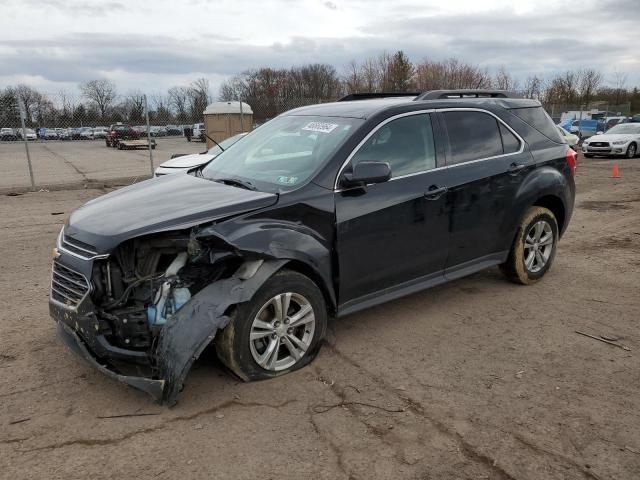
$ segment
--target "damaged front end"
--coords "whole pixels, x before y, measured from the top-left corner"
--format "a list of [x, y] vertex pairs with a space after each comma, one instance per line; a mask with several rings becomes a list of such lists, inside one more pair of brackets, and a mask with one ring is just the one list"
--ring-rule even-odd
[[125, 241], [108, 255], [97, 255], [89, 245], [65, 237], [62, 231], [59, 242], [58, 255], [53, 264], [50, 305], [51, 316], [58, 321], [59, 335], [72, 350], [93, 366], [113, 378], [148, 393], [159, 403], [174, 404], [190, 367], [215, 336], [229, 321], [229, 312], [234, 305], [248, 301], [259, 287], [287, 261], [238, 251], [217, 237], [196, 238], [196, 228], [181, 231], [152, 234]]

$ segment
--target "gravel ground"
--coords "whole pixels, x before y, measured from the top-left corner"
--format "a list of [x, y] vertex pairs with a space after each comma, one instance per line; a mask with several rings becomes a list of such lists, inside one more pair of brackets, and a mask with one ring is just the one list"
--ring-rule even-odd
[[[150, 176], [149, 151], [140, 149], [123, 151], [105, 147], [105, 140], [69, 141], [52, 141], [29, 142], [30, 153], [35, 181], [39, 189], [62, 188], [66, 186], [105, 184], [110, 185], [119, 180]], [[24, 142], [0, 142], [0, 193], [24, 189], [30, 186], [30, 182]], [[206, 145], [200, 142], [188, 142], [182, 137], [163, 137], [156, 139], [157, 147], [153, 151], [155, 167], [170, 158], [172, 153], [196, 153], [206, 150]]]
[[[97, 190], [51, 191], [1, 198], [0, 285], [0, 437], [0, 478], [83, 478], [386, 479], [640, 479], [640, 332], [640, 159], [620, 161], [621, 179], [610, 179], [611, 160], [580, 160], [577, 177], [578, 193], [574, 217], [560, 245], [555, 264], [543, 281], [528, 288], [507, 283], [495, 268], [330, 323], [327, 341], [315, 362], [294, 374], [264, 382], [242, 384], [222, 370], [211, 351], [197, 362], [175, 409], [154, 406], [145, 395], [127, 388], [80, 364], [56, 339], [54, 323], [48, 317], [47, 303], [51, 247], [67, 213], [102, 192]], [[576, 334], [575, 330], [618, 338], [628, 351]]]

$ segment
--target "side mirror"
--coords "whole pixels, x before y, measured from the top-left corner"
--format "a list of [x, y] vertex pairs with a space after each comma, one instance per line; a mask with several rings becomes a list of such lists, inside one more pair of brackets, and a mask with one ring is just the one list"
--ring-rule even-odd
[[596, 135], [601, 135], [604, 133], [602, 131], [598, 131], [597, 130]]
[[391, 177], [391, 170], [389, 164], [385, 162], [361, 161], [355, 165], [352, 173], [344, 173], [341, 182], [344, 187], [364, 186], [368, 184], [387, 182]]

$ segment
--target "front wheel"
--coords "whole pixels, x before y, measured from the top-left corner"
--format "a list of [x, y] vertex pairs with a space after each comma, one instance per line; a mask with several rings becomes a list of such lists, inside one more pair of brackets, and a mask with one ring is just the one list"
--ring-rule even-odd
[[554, 260], [559, 233], [557, 221], [553, 213], [547, 208], [535, 206], [528, 209], [521, 222], [506, 262], [499, 267], [508, 279], [516, 283], [527, 285], [534, 283], [541, 279], [549, 269]]
[[257, 291], [249, 302], [240, 305], [231, 313], [231, 321], [223, 331], [216, 337], [215, 346], [218, 357], [232, 372], [245, 381], [259, 380], [279, 376], [298, 369], [311, 362], [318, 352], [326, 330], [327, 318], [326, 305], [321, 290], [307, 277], [291, 270], [284, 270], [275, 274]]
[[637, 152], [637, 147], [635, 143], [631, 143], [628, 147], [625, 156], [630, 159], [635, 157]]

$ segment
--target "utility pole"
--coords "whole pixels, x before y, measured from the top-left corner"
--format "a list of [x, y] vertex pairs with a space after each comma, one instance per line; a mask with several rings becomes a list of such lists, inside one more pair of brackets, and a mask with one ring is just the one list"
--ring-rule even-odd
[[26, 153], [29, 173], [32, 191], [36, 190], [34, 178], [32, 166], [28, 144], [25, 121], [26, 114], [24, 106], [21, 102], [19, 106], [20, 111], [20, 115], [22, 130], [22, 135], [25, 146]]
[[149, 116], [147, 97], [145, 93], [144, 98], [145, 116], [146, 120], [147, 134], [148, 145], [150, 164], [150, 171], [152, 178], [154, 174], [153, 148], [152, 150], [150, 129]]

